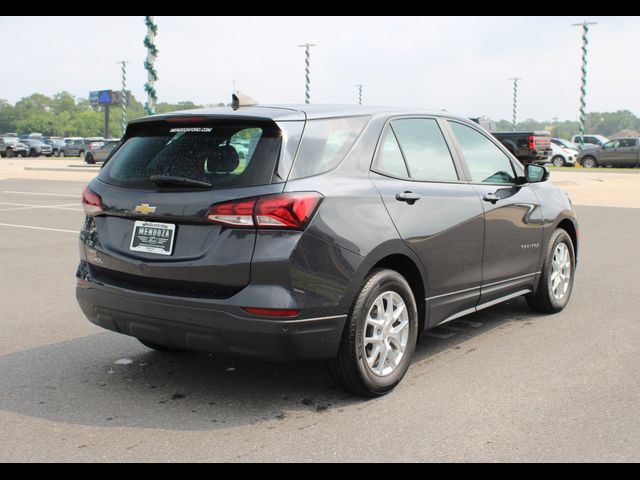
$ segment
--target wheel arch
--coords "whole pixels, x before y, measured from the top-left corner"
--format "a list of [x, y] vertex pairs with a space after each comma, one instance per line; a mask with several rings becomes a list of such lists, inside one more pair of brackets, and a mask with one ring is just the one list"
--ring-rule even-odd
[[406, 279], [413, 293], [418, 311], [418, 338], [426, 326], [427, 313], [426, 308], [426, 304], [427, 280], [422, 268], [417, 261], [405, 253], [393, 253], [383, 257], [376, 261], [367, 274], [367, 277], [371, 271], [382, 268], [396, 271]]
[[578, 261], [578, 229], [572, 220], [566, 218], [563, 219], [557, 224], [556, 229], [562, 229], [566, 231], [570, 237], [572, 241], [574, 248], [574, 252], [576, 265]]

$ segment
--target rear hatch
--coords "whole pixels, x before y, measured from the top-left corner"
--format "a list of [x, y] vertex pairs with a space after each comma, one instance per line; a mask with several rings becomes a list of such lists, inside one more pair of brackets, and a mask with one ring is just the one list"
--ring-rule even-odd
[[219, 298], [228, 298], [249, 283], [251, 263], [257, 232], [252, 229], [236, 229], [207, 221], [207, 213], [212, 205], [235, 200], [282, 192], [285, 183], [273, 177], [283, 142], [281, 132], [275, 122], [267, 120], [223, 120], [171, 117], [167, 119], [130, 125], [122, 144], [108, 161], [97, 178], [89, 186], [89, 201], [102, 202], [100, 215], [88, 216], [82, 235], [92, 276], [99, 281], [124, 288], [167, 295]]

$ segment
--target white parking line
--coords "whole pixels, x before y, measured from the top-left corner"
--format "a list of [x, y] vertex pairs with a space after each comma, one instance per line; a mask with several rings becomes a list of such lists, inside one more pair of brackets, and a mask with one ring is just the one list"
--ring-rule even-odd
[[30, 229], [37, 230], [49, 231], [67, 233], [79, 234], [81, 232], [77, 231], [60, 229], [48, 228], [34, 226], [20, 225], [0, 223], [0, 226], [16, 228]]
[[62, 194], [52, 193], [30, 192], [7, 191], [2, 191], [2, 193], [9, 194], [25, 195], [44, 196], [70, 197], [73, 198], [79, 198], [82, 196], [79, 194]]
[[0, 202], [0, 206], [6, 206], [19, 207], [21, 208], [0, 209], [0, 213], [1, 212], [32, 209], [54, 209], [70, 211], [83, 211], [83, 208], [68, 208], [71, 207], [75, 207], [78, 205], [76, 203], [70, 204], [56, 205], [50, 206], [27, 204]]

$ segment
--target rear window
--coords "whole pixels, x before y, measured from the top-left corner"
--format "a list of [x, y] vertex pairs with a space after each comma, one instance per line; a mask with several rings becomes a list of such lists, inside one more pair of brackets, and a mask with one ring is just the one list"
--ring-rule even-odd
[[157, 188], [151, 177], [160, 176], [179, 177], [211, 184], [214, 189], [233, 188], [271, 184], [281, 145], [281, 131], [273, 122], [212, 122], [204, 124], [184, 124], [163, 122], [150, 124], [139, 124], [130, 126], [131, 135], [116, 152], [102, 170], [99, 177], [103, 182], [123, 186]]
[[363, 130], [370, 117], [345, 117], [326, 119], [310, 120], [306, 123], [302, 139], [290, 178], [294, 179], [308, 177], [329, 171], [336, 167], [346, 156]]

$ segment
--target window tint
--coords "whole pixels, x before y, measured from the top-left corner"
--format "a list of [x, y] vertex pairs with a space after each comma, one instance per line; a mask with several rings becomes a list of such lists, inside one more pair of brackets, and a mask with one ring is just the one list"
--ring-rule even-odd
[[635, 139], [624, 139], [620, 141], [620, 147], [622, 148], [635, 147], [637, 144], [637, 140]]
[[[182, 126], [161, 122], [149, 124], [134, 125], [130, 136], [109, 161], [100, 173], [100, 179], [108, 183], [124, 186], [156, 188], [151, 176], [176, 176], [206, 182], [218, 189], [262, 185], [271, 183], [281, 144], [281, 132], [273, 122], [266, 122], [262, 125], [230, 124], [226, 122], [213, 122], [209, 124]], [[249, 146], [241, 160], [237, 147], [243, 140], [248, 140]]]
[[510, 160], [497, 146], [481, 133], [465, 125], [455, 122], [450, 122], [450, 125], [457, 139], [470, 172], [472, 181], [482, 183], [515, 183], [515, 174]]
[[392, 128], [397, 138], [408, 168], [411, 178], [421, 181], [458, 181], [458, 176], [449, 149], [436, 121], [432, 119], [403, 119], [391, 122]]
[[376, 163], [376, 169], [382, 173], [385, 173], [395, 177], [404, 178], [408, 178], [409, 176], [403, 156], [394, 134], [391, 128], [387, 128], [385, 135], [379, 151]]
[[326, 172], [336, 167], [345, 157], [352, 147], [367, 123], [370, 117], [348, 117], [344, 118], [323, 119], [307, 121], [299, 149], [291, 175], [292, 179], [306, 177]]

